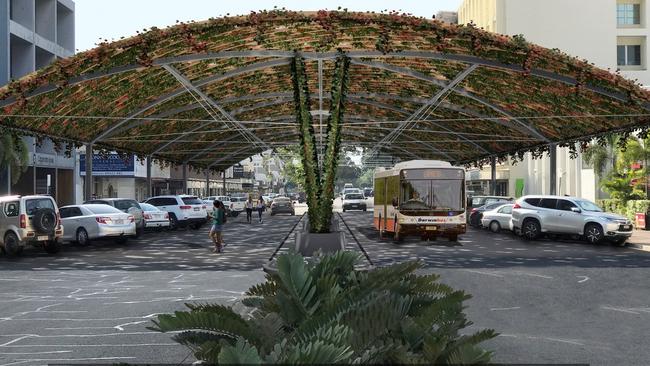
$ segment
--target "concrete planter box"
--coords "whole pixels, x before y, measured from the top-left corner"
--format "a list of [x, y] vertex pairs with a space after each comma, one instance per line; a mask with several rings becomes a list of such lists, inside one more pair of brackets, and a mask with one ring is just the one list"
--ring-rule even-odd
[[312, 256], [316, 251], [320, 250], [323, 254], [335, 252], [341, 250], [345, 250], [347, 244], [345, 234], [339, 227], [339, 223], [337, 219], [333, 218], [331, 224], [330, 233], [311, 233], [309, 230], [309, 223], [307, 219], [303, 224], [302, 229], [296, 231], [295, 240], [295, 251], [306, 257]]

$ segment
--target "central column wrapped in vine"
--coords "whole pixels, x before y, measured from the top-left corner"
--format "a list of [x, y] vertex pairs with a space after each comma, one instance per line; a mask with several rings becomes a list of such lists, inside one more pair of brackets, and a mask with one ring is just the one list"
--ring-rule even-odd
[[340, 154], [341, 142], [341, 131], [343, 123], [345, 98], [347, 94], [348, 74], [350, 63], [349, 58], [342, 52], [337, 56], [332, 83], [330, 111], [327, 122], [326, 148], [322, 166], [323, 171], [319, 171], [315, 136], [311, 111], [311, 105], [304, 59], [298, 56], [294, 57], [291, 67], [297, 121], [300, 133], [301, 155], [305, 176], [305, 190], [308, 206], [310, 231], [318, 233], [325, 233], [329, 231], [332, 214], [332, 206], [335, 194], [334, 189]]

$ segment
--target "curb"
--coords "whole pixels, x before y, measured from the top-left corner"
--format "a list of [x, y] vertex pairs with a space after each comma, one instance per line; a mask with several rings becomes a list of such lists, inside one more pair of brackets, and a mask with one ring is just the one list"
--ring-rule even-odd
[[643, 251], [650, 252], [650, 245], [638, 244], [631, 243], [627, 243], [626, 247], [628, 247], [634, 249]]

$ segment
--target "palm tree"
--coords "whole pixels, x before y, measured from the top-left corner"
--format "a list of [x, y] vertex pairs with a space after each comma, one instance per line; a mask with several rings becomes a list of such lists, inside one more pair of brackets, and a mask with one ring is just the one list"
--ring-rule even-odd
[[617, 146], [619, 139], [619, 135], [612, 134], [605, 137], [606, 145], [596, 144], [592, 144], [584, 151], [583, 158], [586, 163], [590, 164], [594, 167], [594, 171], [597, 176], [602, 179], [607, 168], [611, 167], [612, 171], [616, 169], [616, 154], [615, 147]]
[[29, 155], [28, 148], [22, 138], [16, 134], [4, 132], [0, 137], [0, 171], [4, 171], [10, 168], [11, 174], [11, 178], [13, 184], [17, 183], [20, 177], [26, 170], [28, 165]]

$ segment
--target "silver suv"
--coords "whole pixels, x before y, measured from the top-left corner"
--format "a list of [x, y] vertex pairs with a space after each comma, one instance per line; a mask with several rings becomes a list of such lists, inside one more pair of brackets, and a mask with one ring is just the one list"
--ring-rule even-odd
[[26, 244], [43, 247], [48, 253], [53, 254], [59, 251], [63, 230], [57, 205], [53, 198], [49, 196], [5, 196], [0, 198], [0, 248], [10, 256], [18, 255], [22, 252]]
[[84, 204], [105, 204], [114, 207], [123, 212], [134, 216], [135, 220], [136, 228], [136, 238], [140, 237], [144, 232], [145, 227], [144, 212], [143, 210], [137, 201], [133, 199], [123, 198], [105, 198], [101, 199], [95, 199], [88, 201], [84, 202]]
[[527, 239], [533, 240], [538, 238], [542, 233], [571, 235], [584, 237], [587, 241], [593, 244], [599, 243], [605, 239], [615, 244], [622, 246], [632, 234], [633, 224], [625, 217], [615, 214], [603, 212], [601, 208], [589, 200], [579, 198], [563, 196], [531, 196], [519, 198], [513, 207], [510, 229], [522, 235]]

